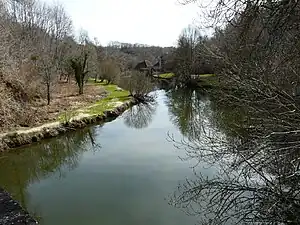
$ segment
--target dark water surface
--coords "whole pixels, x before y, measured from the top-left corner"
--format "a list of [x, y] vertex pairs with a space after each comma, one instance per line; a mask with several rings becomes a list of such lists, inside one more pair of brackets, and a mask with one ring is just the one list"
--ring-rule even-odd
[[[185, 157], [185, 152], [174, 147], [173, 143], [168, 140], [168, 133], [179, 139], [188, 133], [194, 135], [195, 131], [191, 130], [192, 124], [188, 107], [177, 103], [183, 101], [180, 96], [173, 96], [162, 91], [157, 91], [157, 104], [133, 108], [115, 120], [106, 124], [94, 126], [34, 145], [5, 154], [0, 157], [0, 185], [6, 189], [44, 225], [97, 225], [101, 224], [118, 225], [182, 225], [195, 224], [197, 218], [190, 216], [168, 204], [169, 197], [176, 190], [178, 183], [194, 176], [191, 168], [196, 163], [191, 160], [181, 160], [180, 157]], [[202, 173], [209, 175], [214, 171], [210, 168], [204, 168], [200, 166]], [[205, 103], [205, 99], [197, 103], [199, 107]]]

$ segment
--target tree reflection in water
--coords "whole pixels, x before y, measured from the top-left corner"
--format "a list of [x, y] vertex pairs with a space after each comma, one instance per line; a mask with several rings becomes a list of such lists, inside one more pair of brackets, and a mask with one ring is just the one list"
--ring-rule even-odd
[[[1, 155], [0, 160], [0, 183], [7, 191], [11, 193], [14, 198], [19, 201], [24, 208], [27, 208], [29, 195], [26, 188], [33, 182], [37, 182], [50, 176], [54, 173], [57, 173], [60, 178], [64, 176], [64, 170], [72, 170], [77, 167], [83, 152], [90, 150], [96, 151], [100, 149], [100, 145], [96, 143], [95, 137], [96, 131], [96, 127], [92, 127], [65, 134], [57, 138], [46, 140], [31, 147], [30, 149], [22, 150], [22, 148]], [[32, 212], [36, 217], [40, 217], [38, 210], [36, 212]]]
[[132, 107], [123, 114], [124, 121], [125, 125], [131, 128], [141, 129], [144, 128], [148, 127], [151, 122], [156, 111], [157, 105], [157, 101], [154, 100], [149, 102], [143, 103], [141, 103]]
[[[224, 108], [221, 104], [211, 101], [204, 105], [199, 104], [192, 97], [189, 104], [185, 98], [177, 97], [170, 100], [169, 106], [175, 122], [179, 125], [185, 136], [193, 137], [186, 140], [172, 140], [178, 148], [186, 149], [187, 158], [193, 158], [199, 161], [214, 164], [219, 171], [210, 177], [205, 176], [196, 166], [195, 170], [196, 178], [181, 184], [170, 201], [172, 205], [182, 208], [189, 214], [199, 216], [199, 224], [214, 224], [218, 225], [225, 224], [300, 224], [300, 151], [295, 142], [299, 142], [298, 135], [276, 133], [262, 137], [255, 131], [241, 131], [243, 121], [236, 117], [235, 121], [231, 120], [230, 110]], [[195, 119], [193, 109], [200, 114], [199, 119]], [[206, 106], [206, 109], [195, 109], [198, 104], [198, 108]], [[240, 111], [235, 108], [231, 113]], [[202, 132], [196, 133], [195, 128]], [[238, 122], [238, 126], [233, 125]]]
[[178, 128], [184, 136], [190, 139], [193, 139], [198, 137], [202, 131], [203, 123], [208, 122], [204, 120], [200, 116], [206, 112], [202, 111], [206, 109], [205, 105], [209, 103], [207, 97], [202, 93], [196, 90], [188, 89], [176, 89], [171, 91], [167, 92], [167, 96], [166, 103], [169, 109], [169, 113], [171, 120], [175, 126], [179, 127]]

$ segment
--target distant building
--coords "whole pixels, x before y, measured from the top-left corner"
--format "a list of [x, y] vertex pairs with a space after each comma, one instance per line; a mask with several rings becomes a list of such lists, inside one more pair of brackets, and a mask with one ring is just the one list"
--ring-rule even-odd
[[143, 70], [147, 69], [152, 68], [153, 65], [152, 64], [149, 60], [144, 60], [140, 62], [135, 66], [135, 68], [133, 69], [138, 70]]
[[157, 62], [153, 65], [154, 71], [164, 73], [168, 72], [172, 72], [174, 68], [174, 63], [173, 56], [170, 54], [164, 54], [164, 55], [159, 57]]
[[153, 66], [154, 71], [157, 72], [162, 72], [162, 60], [163, 56], [160, 56], [158, 59], [158, 60]]
[[144, 60], [138, 63], [134, 68], [135, 70], [142, 71], [146, 71], [152, 75], [154, 72], [163, 73], [169, 72], [173, 72], [175, 64], [175, 62], [173, 59], [172, 55], [165, 54], [157, 58], [157, 62], [154, 64], [153, 64], [148, 60]]
[[152, 63], [148, 60], [144, 60], [140, 62], [134, 67], [134, 69], [139, 71], [143, 72], [147, 71], [146, 72], [150, 73], [151, 76], [153, 72], [154, 71]]

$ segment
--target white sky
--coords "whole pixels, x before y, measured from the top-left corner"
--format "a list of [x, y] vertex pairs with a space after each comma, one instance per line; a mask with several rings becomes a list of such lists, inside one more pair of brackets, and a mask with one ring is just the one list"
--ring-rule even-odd
[[[181, 5], [175, 0], [89, 0], [55, 0], [63, 5], [73, 21], [75, 32], [82, 28], [88, 32], [90, 38], [97, 37], [101, 44], [104, 45], [111, 41], [146, 44], [160, 46], [167, 46], [174, 45], [181, 31], [190, 24], [199, 19], [198, 13], [199, 9], [196, 5], [192, 4], [185, 6]], [[47, 0], [45, 1], [50, 3], [54, 0]]]

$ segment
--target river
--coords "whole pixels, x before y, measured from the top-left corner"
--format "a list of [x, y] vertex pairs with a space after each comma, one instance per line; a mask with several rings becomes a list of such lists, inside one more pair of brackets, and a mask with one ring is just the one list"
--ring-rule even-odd
[[[154, 104], [143, 106], [135, 106], [113, 121], [79, 130], [60, 137], [44, 141], [40, 143], [11, 151], [0, 156], [0, 185], [10, 192], [13, 196], [17, 200], [44, 225], [91, 225], [106, 224], [115, 225], [119, 224], [126, 225], [140, 224], [147, 225], [180, 225], [195, 224], [197, 217], [187, 215], [181, 210], [169, 205], [169, 200], [179, 184], [194, 176], [192, 168], [196, 163], [193, 159], [189, 160], [182, 160], [186, 155], [186, 151], [175, 147], [169, 136], [172, 136], [178, 140], [195, 132], [191, 127], [192, 122], [191, 109], [184, 104], [196, 104], [188, 98], [183, 103], [182, 92], [174, 95], [161, 90], [155, 92], [156, 100]], [[212, 167], [207, 167], [203, 164], [200, 168], [203, 173], [209, 176], [213, 171]], [[204, 97], [197, 103], [200, 108], [204, 106], [208, 99]]]

